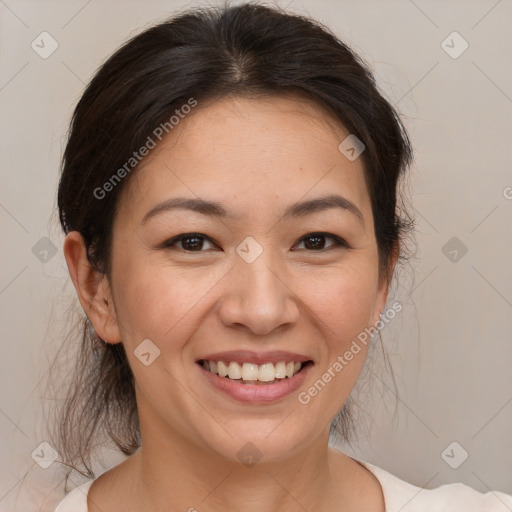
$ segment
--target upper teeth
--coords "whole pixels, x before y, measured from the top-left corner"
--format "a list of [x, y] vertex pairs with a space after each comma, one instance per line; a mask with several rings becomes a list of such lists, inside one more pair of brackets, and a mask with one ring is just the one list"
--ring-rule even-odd
[[278, 379], [282, 379], [286, 377], [290, 378], [301, 369], [303, 363], [297, 362], [279, 362], [275, 364], [271, 363], [267, 363], [260, 365], [249, 363], [244, 363], [241, 365], [236, 362], [210, 361], [203, 361], [203, 367], [213, 373], [223, 377], [229, 377], [230, 379], [257, 380], [265, 382], [269, 382]]

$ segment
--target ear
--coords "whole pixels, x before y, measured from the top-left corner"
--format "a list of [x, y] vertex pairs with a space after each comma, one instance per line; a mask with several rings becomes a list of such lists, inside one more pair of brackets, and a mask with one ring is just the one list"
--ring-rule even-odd
[[372, 325], [375, 325], [379, 319], [380, 315], [384, 312], [386, 305], [389, 289], [394, 270], [399, 256], [399, 244], [396, 242], [391, 252], [388, 263], [388, 276], [384, 275], [380, 275], [375, 306], [373, 312]]
[[82, 235], [77, 231], [70, 231], [66, 237], [63, 250], [69, 272], [81, 304], [87, 316], [91, 322], [96, 332], [101, 339], [109, 343], [117, 343], [121, 341], [120, 331], [116, 316], [109, 283], [107, 276], [96, 271], [92, 267], [87, 257], [85, 244]]

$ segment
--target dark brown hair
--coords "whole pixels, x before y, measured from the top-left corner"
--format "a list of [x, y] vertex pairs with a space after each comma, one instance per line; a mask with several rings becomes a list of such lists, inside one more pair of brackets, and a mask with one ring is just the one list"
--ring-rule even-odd
[[[99, 200], [95, 194], [131, 157], [134, 151], [143, 146], [155, 129], [191, 98], [200, 102], [233, 96], [267, 96], [301, 93], [331, 113], [342, 125], [363, 142], [366, 148], [362, 155], [373, 215], [379, 256], [379, 270], [389, 281], [392, 277], [389, 265], [393, 251], [399, 249], [399, 259], [405, 260], [403, 239], [414, 223], [397, 201], [399, 179], [411, 161], [412, 151], [404, 128], [395, 110], [379, 92], [372, 74], [365, 64], [327, 28], [317, 21], [270, 6], [250, 2], [240, 5], [188, 10], [144, 31], [127, 42], [102, 65], [86, 88], [74, 111], [62, 163], [62, 172], [58, 190], [59, 221], [65, 233], [76, 230], [83, 235], [90, 263], [96, 271], [110, 276], [112, 231], [113, 222], [123, 189], [136, 171], [136, 167]], [[58, 450], [65, 464], [81, 463], [89, 476], [95, 476], [90, 467], [92, 443], [101, 433], [126, 455], [132, 455], [141, 445], [133, 377], [122, 343], [111, 344], [101, 341], [86, 316], [82, 322], [81, 343], [71, 385], [57, 426]], [[347, 402], [332, 423], [332, 428], [348, 442], [353, 428]]]

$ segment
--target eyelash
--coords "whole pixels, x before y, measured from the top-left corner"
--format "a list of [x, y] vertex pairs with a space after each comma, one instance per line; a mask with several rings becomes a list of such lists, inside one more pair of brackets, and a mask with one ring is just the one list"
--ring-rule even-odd
[[[314, 250], [306, 250], [309, 252], [324, 252], [337, 247], [350, 248], [349, 244], [343, 239], [330, 233], [322, 232], [312, 232], [305, 235], [299, 240], [299, 243], [308, 238], [308, 237], [321, 236], [327, 238], [331, 238], [335, 243], [326, 249]], [[167, 249], [172, 249], [175, 244], [187, 238], [198, 238], [207, 240], [214, 243], [210, 238], [199, 233], [185, 233], [172, 238], [164, 242], [160, 247]], [[204, 250], [192, 251], [184, 249], [177, 249], [183, 252], [190, 253], [196, 253], [205, 252]]]

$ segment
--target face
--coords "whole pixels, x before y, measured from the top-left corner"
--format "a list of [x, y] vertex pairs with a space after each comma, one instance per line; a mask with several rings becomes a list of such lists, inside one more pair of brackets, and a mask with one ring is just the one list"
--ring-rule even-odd
[[[203, 451], [236, 461], [239, 449], [251, 441], [267, 460], [284, 458], [329, 431], [329, 424], [348, 397], [362, 369], [367, 350], [366, 345], [338, 371], [332, 369], [364, 329], [375, 323], [386, 302], [387, 284], [379, 280], [378, 259], [371, 205], [365, 182], [362, 158], [350, 162], [337, 147], [350, 134], [324, 111], [300, 97], [258, 99], [228, 99], [197, 106], [146, 159], [124, 189], [114, 224], [110, 287], [119, 331], [135, 378], [141, 428], [155, 438], [180, 440]], [[226, 363], [248, 363], [239, 367], [250, 380], [275, 378], [276, 383], [248, 383], [215, 375], [201, 364], [203, 360]], [[215, 202], [218, 208], [161, 207], [162, 203], [179, 198]], [[292, 206], [333, 195], [343, 199], [311, 208]], [[304, 363], [295, 377], [284, 376], [291, 363]], [[320, 378], [324, 384], [313, 393], [307, 392]], [[228, 375], [237, 377], [237, 365], [231, 364]], [[331, 378], [321, 377], [330, 370]]]

